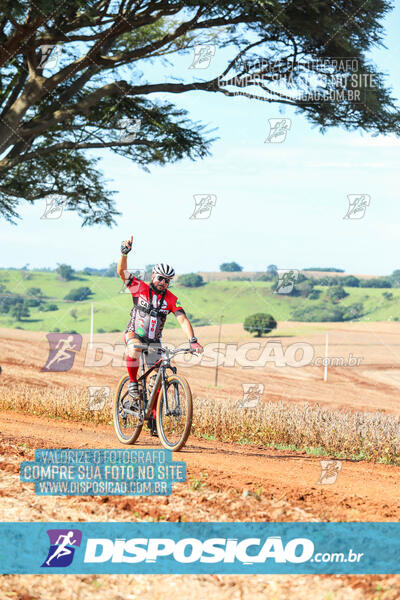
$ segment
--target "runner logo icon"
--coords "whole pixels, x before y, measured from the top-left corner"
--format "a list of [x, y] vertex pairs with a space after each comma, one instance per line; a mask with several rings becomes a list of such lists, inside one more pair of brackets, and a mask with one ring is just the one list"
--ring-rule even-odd
[[82, 342], [82, 337], [80, 334], [58, 333], [48, 333], [46, 336], [49, 342], [49, 355], [45, 365], [40, 371], [44, 371], [65, 372], [71, 369], [73, 365], [75, 357], [75, 354], [81, 350]]
[[52, 529], [47, 531], [50, 543], [48, 554], [41, 567], [67, 567], [72, 563], [76, 547], [80, 546], [82, 539], [82, 532], [77, 529]]

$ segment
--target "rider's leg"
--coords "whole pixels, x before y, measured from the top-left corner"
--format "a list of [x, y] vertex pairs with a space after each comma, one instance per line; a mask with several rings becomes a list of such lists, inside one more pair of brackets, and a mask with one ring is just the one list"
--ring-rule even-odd
[[132, 333], [128, 333], [125, 337], [125, 341], [127, 346], [127, 354], [126, 363], [130, 381], [137, 382], [137, 375], [140, 362], [141, 351], [140, 342]]
[[129, 377], [130, 381], [128, 385], [129, 394], [135, 399], [139, 398], [139, 390], [137, 380], [137, 375], [140, 362], [141, 351], [140, 342], [130, 331], [129, 333], [125, 335], [125, 339], [127, 347], [127, 354], [126, 363]]

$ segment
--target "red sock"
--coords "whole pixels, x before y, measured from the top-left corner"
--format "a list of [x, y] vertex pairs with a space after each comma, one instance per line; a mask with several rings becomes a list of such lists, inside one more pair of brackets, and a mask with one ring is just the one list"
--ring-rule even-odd
[[[129, 377], [131, 382], [137, 382], [137, 375], [139, 367], [138, 363], [137, 365], [137, 360], [129, 357], [127, 357], [126, 361]], [[155, 419], [156, 417], [156, 406], [154, 406], [151, 412], [151, 417]]]
[[129, 376], [131, 382], [137, 382], [137, 376], [139, 365], [138, 367], [137, 360], [133, 359], [127, 356], [126, 363]]

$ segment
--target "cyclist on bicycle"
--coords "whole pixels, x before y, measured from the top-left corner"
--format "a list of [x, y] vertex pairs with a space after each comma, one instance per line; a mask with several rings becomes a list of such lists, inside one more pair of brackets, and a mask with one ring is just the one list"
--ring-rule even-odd
[[[138, 279], [127, 271], [127, 255], [132, 249], [133, 235], [130, 240], [121, 242], [121, 256], [118, 262], [117, 271], [119, 275], [132, 295], [133, 307], [130, 313], [130, 319], [126, 328], [124, 337], [127, 349], [127, 357], [126, 362], [130, 381], [128, 385], [129, 394], [135, 405], [140, 398], [137, 377], [141, 353], [143, 349], [155, 351], [146, 355], [146, 361], [149, 369], [158, 359], [157, 349], [161, 344], [161, 335], [168, 314], [172, 311], [189, 339], [190, 347], [198, 353], [203, 352], [203, 347], [197, 342], [192, 326], [178, 300], [167, 288], [175, 273], [174, 269], [166, 263], [160, 263], [154, 266], [152, 273], [152, 280], [150, 284]], [[155, 409], [154, 407], [148, 424], [152, 435], [156, 435], [155, 416]]]

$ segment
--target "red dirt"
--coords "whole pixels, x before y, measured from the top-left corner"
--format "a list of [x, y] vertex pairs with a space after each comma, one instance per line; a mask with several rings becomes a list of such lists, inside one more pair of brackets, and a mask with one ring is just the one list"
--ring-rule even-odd
[[[206, 484], [211, 489], [222, 491], [235, 490], [241, 494], [244, 489], [255, 492], [261, 488], [264, 496], [270, 499], [283, 499], [292, 505], [306, 511], [314, 519], [328, 521], [352, 520], [357, 521], [400, 521], [400, 478], [398, 468], [394, 466], [344, 460], [336, 482], [331, 485], [316, 484], [321, 471], [319, 459], [305, 454], [256, 447], [202, 440], [190, 437], [184, 450], [174, 455], [175, 460], [184, 460], [187, 464], [187, 480], [199, 477], [199, 473], [207, 473]], [[107, 448], [124, 447], [117, 441], [111, 426], [93, 426], [43, 418], [11, 412], [1, 412], [0, 423], [2, 434], [25, 440], [30, 447]], [[139, 442], [135, 447], [160, 447], [146, 432], [142, 432]], [[270, 520], [267, 514], [265, 520]]]

